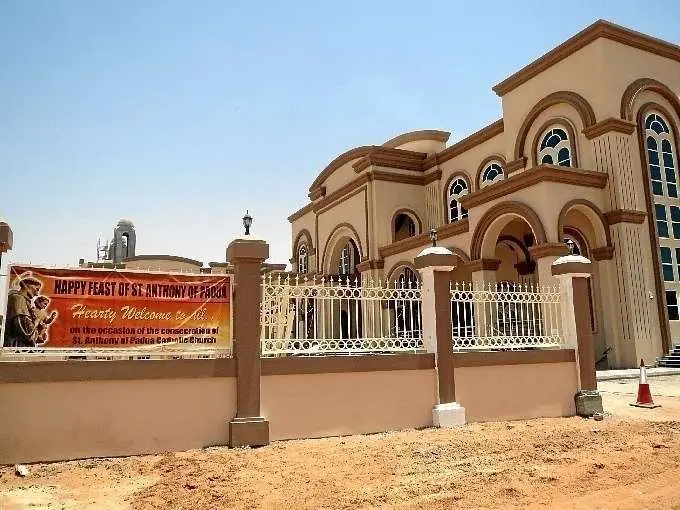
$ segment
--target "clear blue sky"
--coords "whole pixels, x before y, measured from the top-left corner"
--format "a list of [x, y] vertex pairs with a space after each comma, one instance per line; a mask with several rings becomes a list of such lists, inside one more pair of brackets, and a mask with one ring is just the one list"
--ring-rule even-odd
[[138, 254], [176, 254], [205, 261], [223, 261], [226, 243], [241, 230], [241, 217], [247, 207], [254, 216], [254, 233], [270, 241], [273, 262], [286, 262], [290, 256], [290, 228], [286, 216], [305, 204], [308, 185], [329, 161], [352, 146], [379, 143], [402, 132], [426, 128], [451, 130], [453, 142], [501, 116], [500, 103], [490, 87], [600, 17], [676, 43], [680, 41], [680, 1], [662, 0], [648, 5], [635, 1], [517, 1], [475, 2], [433, 1], [306, 1], [142, 0], [1, 0], [0, 5], [0, 213], [14, 228], [16, 249], [3, 259], [3, 273], [7, 260], [48, 264], [76, 264], [79, 257], [94, 259], [97, 237], [109, 237], [119, 217], [132, 218], [138, 230]]

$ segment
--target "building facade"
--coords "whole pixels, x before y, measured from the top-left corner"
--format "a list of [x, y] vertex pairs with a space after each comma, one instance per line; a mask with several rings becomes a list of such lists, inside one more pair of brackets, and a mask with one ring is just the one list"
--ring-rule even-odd
[[680, 201], [678, 197], [678, 127], [680, 123], [680, 47], [600, 20], [495, 86], [493, 90], [502, 100], [502, 118], [450, 146], [448, 131], [427, 130], [405, 133], [382, 144], [356, 147], [338, 156], [322, 170], [309, 189], [309, 203], [289, 217], [292, 227], [292, 266], [295, 273], [350, 276], [361, 281], [389, 282], [418, 279], [412, 260], [430, 241], [430, 229], [436, 229], [439, 244], [452, 250], [460, 260], [451, 279], [460, 282], [557, 285], [549, 267], [555, 259], [570, 252], [587, 256], [596, 266], [589, 293], [596, 359], [611, 367], [637, 367], [641, 358], [651, 363], [680, 341]]

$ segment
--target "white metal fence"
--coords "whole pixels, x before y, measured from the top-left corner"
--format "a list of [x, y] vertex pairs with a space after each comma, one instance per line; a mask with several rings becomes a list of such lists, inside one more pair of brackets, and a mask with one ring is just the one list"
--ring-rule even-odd
[[367, 282], [363, 286], [358, 278], [333, 277], [314, 280], [266, 275], [262, 282], [261, 340], [262, 356], [412, 352], [422, 350], [421, 288], [419, 283], [408, 281], [398, 281], [391, 285], [384, 285], [380, 282]]
[[560, 294], [558, 287], [541, 287], [534, 285], [499, 282], [476, 285], [468, 282], [452, 283], [451, 289], [452, 343], [454, 350], [503, 350], [558, 347], [562, 345]]

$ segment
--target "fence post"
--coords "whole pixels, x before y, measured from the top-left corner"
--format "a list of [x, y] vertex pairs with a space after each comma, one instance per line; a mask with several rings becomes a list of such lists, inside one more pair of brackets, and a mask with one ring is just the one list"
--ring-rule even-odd
[[465, 424], [465, 409], [456, 403], [452, 340], [450, 275], [456, 265], [457, 257], [448, 249], [441, 247], [429, 247], [422, 251], [414, 260], [415, 266], [421, 274], [422, 284], [422, 321], [423, 341], [427, 352], [435, 354], [435, 362], [437, 377], [437, 403], [433, 410], [433, 423], [435, 427], [453, 427]]
[[237, 380], [237, 409], [236, 416], [229, 424], [229, 447], [252, 446], [260, 446], [269, 444], [269, 422], [260, 415], [260, 379], [261, 371], [260, 308], [262, 292], [261, 287], [261, 271], [263, 263], [269, 256], [269, 247], [266, 241], [248, 237], [234, 239], [227, 248], [227, 260], [234, 266], [233, 321], [234, 352]]
[[601, 396], [597, 390], [594, 350], [594, 343], [591, 328], [591, 319], [590, 314], [588, 280], [592, 275], [592, 263], [585, 257], [573, 255], [559, 257], [552, 265], [551, 272], [560, 282], [562, 310], [562, 329], [567, 348], [571, 348], [575, 350], [578, 390], [575, 396], [577, 414], [581, 416], [591, 416], [596, 413], [603, 413]]

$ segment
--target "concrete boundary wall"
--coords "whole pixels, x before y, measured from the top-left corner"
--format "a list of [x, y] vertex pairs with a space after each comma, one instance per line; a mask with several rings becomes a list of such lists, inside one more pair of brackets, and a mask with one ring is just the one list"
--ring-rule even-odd
[[[229, 444], [229, 423], [236, 415], [236, 383], [234, 359], [217, 359], [37, 362], [0, 362], [0, 407], [4, 413], [0, 425], [0, 464], [109, 456], [147, 454]], [[271, 440], [368, 433], [432, 426], [432, 409], [437, 399], [437, 378], [433, 354], [337, 356], [262, 359], [262, 416], [270, 422]], [[471, 422], [574, 414], [573, 397], [577, 383], [573, 349], [546, 351], [465, 353], [453, 354], [457, 392]]]

